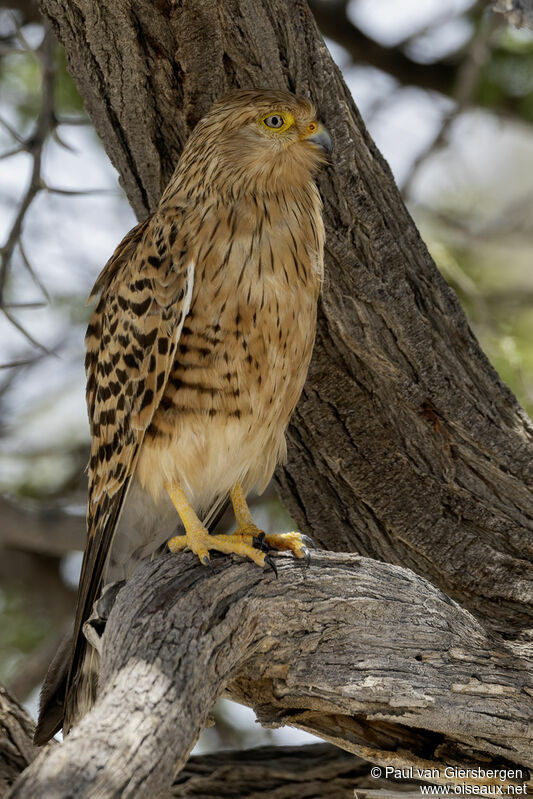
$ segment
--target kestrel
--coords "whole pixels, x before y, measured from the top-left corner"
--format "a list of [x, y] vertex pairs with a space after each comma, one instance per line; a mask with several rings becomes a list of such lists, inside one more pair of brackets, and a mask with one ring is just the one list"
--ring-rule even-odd
[[[156, 552], [166, 541], [172, 553], [189, 548], [208, 566], [210, 550], [243, 555], [263, 566], [268, 548], [290, 550], [297, 557], [307, 557], [306, 538], [297, 533], [265, 535], [254, 523], [245, 499], [250, 490], [263, 491], [286, 454], [285, 430], [303, 388], [314, 342], [317, 304], [323, 273], [324, 232], [320, 196], [313, 177], [331, 149], [331, 139], [310, 101], [283, 91], [237, 91], [215, 104], [194, 129], [156, 212], [126, 235], [97, 280], [91, 296], [99, 298], [86, 335], [87, 398], [92, 440], [89, 468], [88, 535], [82, 568], [69, 669], [52, 667], [54, 685], [44, 693], [35, 742], [43, 743], [62, 726], [67, 731], [94, 701], [93, 651], [81, 631], [104, 582], [127, 578], [142, 559]], [[229, 495], [238, 525], [233, 535], [210, 535], [208, 526]], [[184, 533], [171, 537], [180, 519]]]

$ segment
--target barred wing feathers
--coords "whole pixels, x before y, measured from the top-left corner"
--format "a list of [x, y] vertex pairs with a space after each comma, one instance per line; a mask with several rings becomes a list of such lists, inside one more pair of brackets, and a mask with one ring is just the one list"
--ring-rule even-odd
[[160, 211], [133, 229], [119, 246], [97, 280], [91, 297], [101, 295], [91, 318], [86, 337], [87, 402], [92, 439], [89, 467], [88, 536], [80, 580], [74, 635], [74, 646], [70, 665], [67, 694], [73, 688], [84, 649], [81, 627], [90, 614], [99, 589], [106, 560], [145, 432], [161, 399], [172, 366], [182, 327], [190, 305], [194, 280], [194, 267], [179, 241], [179, 212], [172, 208], [172, 213]]

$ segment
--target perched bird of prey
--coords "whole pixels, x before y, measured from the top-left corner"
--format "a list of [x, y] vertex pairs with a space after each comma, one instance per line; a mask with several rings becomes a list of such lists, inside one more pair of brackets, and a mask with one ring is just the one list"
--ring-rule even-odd
[[[246, 556], [262, 567], [269, 549], [290, 550], [297, 557], [308, 557], [305, 537], [295, 532], [267, 536], [254, 525], [245, 497], [251, 490], [263, 491], [286, 452], [285, 430], [304, 386], [315, 335], [316, 309], [323, 272], [324, 233], [320, 197], [313, 178], [331, 148], [331, 137], [317, 119], [313, 103], [285, 91], [237, 91], [215, 104], [194, 129], [157, 210], [124, 238], [97, 280], [92, 295], [99, 298], [87, 331], [87, 399], [92, 439], [89, 469], [88, 536], [81, 574], [73, 641], [68, 669], [52, 663], [50, 680], [44, 693], [35, 742], [42, 743], [62, 726], [66, 732], [91, 705], [95, 691], [94, 652], [81, 632], [105, 581], [127, 578], [138, 564], [166, 543], [173, 553], [189, 548], [208, 566], [210, 549]], [[209, 534], [208, 525], [229, 495], [238, 527], [232, 535]], [[184, 532], [173, 536], [180, 519]]]

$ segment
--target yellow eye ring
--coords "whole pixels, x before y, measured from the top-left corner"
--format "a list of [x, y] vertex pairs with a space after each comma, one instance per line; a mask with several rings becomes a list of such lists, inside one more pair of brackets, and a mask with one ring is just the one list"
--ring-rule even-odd
[[272, 112], [258, 120], [259, 124], [269, 132], [275, 134], [283, 132], [293, 125], [294, 121], [293, 115], [286, 111], [282, 112]]

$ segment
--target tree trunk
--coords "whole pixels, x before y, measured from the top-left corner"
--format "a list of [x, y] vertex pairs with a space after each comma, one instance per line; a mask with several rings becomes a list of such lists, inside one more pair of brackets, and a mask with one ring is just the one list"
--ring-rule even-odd
[[[408, 570], [349, 554], [317, 553], [310, 569], [284, 555], [277, 557], [279, 579], [263, 574], [253, 563], [236, 563], [226, 557], [213, 558], [214, 574], [200, 565], [195, 555], [166, 556], [144, 565], [119, 593], [100, 643], [95, 638], [102, 625], [100, 618], [93, 624], [91, 637], [103, 652], [97, 703], [60, 746], [43, 752], [18, 781], [9, 799], [64, 799], [150, 797], [166, 790], [183, 767], [217, 697], [224, 692], [253, 707], [263, 725], [296, 725], [382, 767], [413, 768], [413, 774], [437, 783], [475, 782], [479, 785], [518, 783], [533, 787], [527, 767], [533, 766], [530, 723], [533, 713], [532, 658], [526, 647], [496, 640], [468, 613], [434, 586]], [[487, 775], [468, 780], [445, 771], [480, 767], [501, 770], [509, 779]]]
[[317, 339], [308, 381], [289, 430], [289, 463], [276, 473], [280, 494], [301, 529], [331, 550], [352, 551], [411, 568], [436, 583], [495, 628], [513, 636], [531, 625], [532, 433], [531, 422], [482, 354], [456, 299], [436, 269], [400, 197], [388, 167], [369, 136], [304, 0], [158, 0], [41, 0], [66, 51], [70, 69], [137, 215], [141, 218], [154, 209], [192, 127], [216, 99], [235, 87], [283, 87], [313, 98], [336, 143], [333, 163], [320, 178], [327, 231], [326, 277], [321, 301]]

